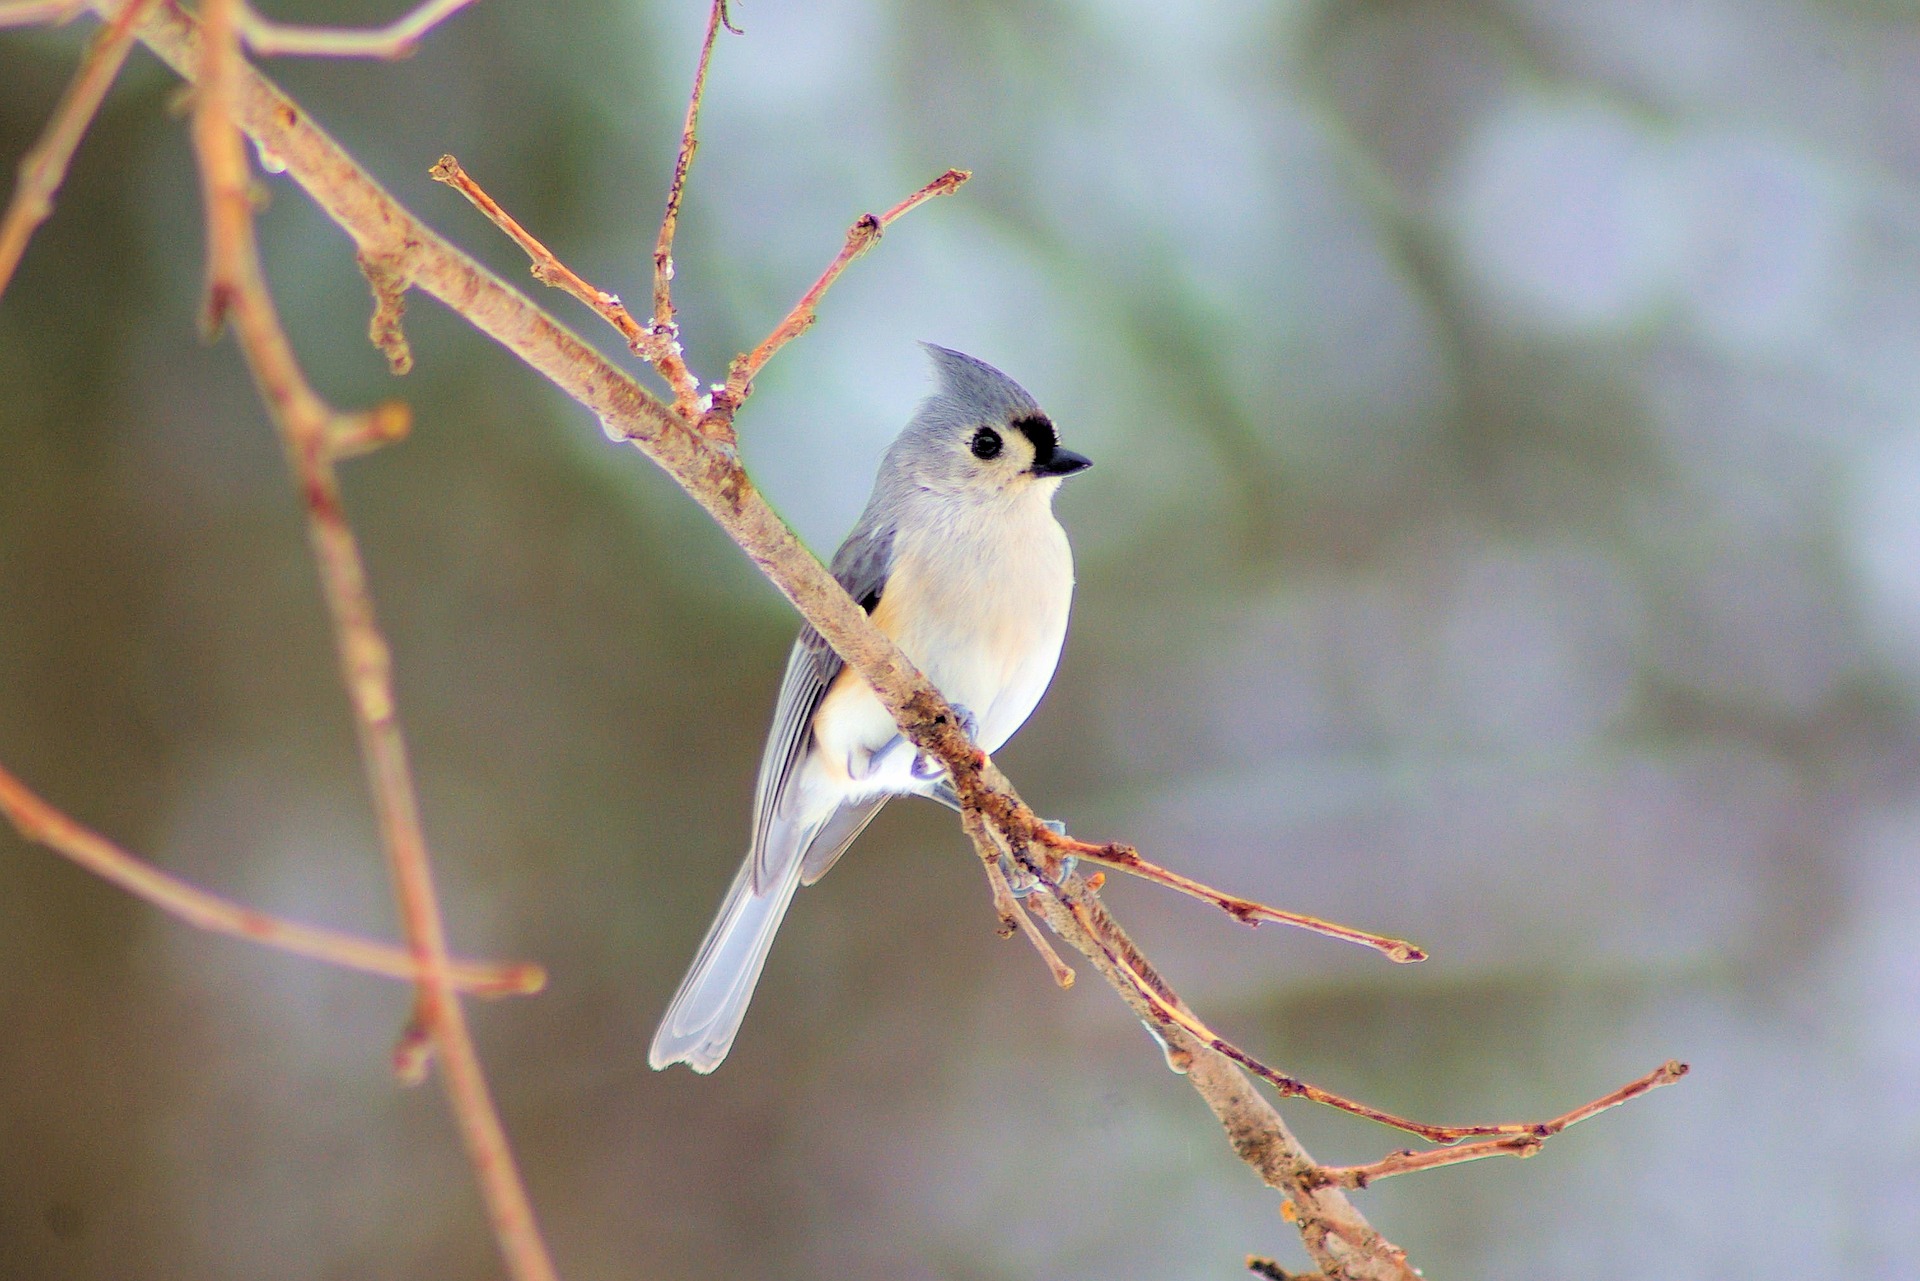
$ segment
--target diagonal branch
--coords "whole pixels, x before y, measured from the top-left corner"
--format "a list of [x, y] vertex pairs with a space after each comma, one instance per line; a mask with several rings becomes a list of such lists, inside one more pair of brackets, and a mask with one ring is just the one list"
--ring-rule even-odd
[[[418, 981], [424, 972], [409, 953], [401, 949], [334, 930], [292, 922], [208, 893], [143, 861], [50, 805], [0, 766], [0, 808], [23, 838], [56, 851], [81, 867], [197, 928], [343, 967], [392, 978]], [[533, 994], [545, 987], [546, 971], [534, 964], [499, 965], [457, 960], [450, 963], [450, 977], [459, 988], [488, 997]]]
[[[64, 180], [72, 158], [121, 69], [133, 43], [132, 24], [149, 0], [129, 0], [125, 7], [97, 33], [41, 137], [20, 162], [14, 193], [0, 225], [0, 296], [4, 294], [33, 233], [53, 212], [53, 199]], [[7, 12], [0, 10], [0, 26]]]
[[1367, 1165], [1325, 1168], [1321, 1173], [1337, 1186], [1352, 1189], [1365, 1188], [1378, 1179], [1498, 1156], [1530, 1157], [1539, 1150], [1545, 1140], [1586, 1119], [1678, 1080], [1689, 1073], [1688, 1065], [1671, 1060], [1650, 1073], [1602, 1097], [1536, 1127], [1533, 1133], [1490, 1139], [1422, 1152], [1404, 1149]]

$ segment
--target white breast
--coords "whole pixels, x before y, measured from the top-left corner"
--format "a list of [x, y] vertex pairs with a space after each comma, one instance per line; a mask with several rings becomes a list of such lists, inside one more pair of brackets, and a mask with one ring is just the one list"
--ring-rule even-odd
[[[1052, 678], [1065, 637], [1073, 585], [1072, 553], [1045, 494], [1035, 489], [1011, 504], [939, 503], [936, 519], [908, 522], [914, 531], [896, 536], [891, 572], [873, 617], [949, 701], [977, 717], [979, 745], [994, 752], [1026, 721]], [[924, 783], [907, 773], [914, 753], [900, 750], [870, 765], [867, 758], [897, 737], [896, 727], [863, 681], [848, 670], [838, 679], [815, 720], [816, 739], [839, 784], [868, 794], [920, 790]]]
[[876, 618], [950, 701], [977, 716], [979, 744], [990, 752], [998, 749], [1027, 719], [1051, 680], [1064, 640], [1074, 585], [1070, 545], [1042, 494], [1010, 508], [972, 508], [955, 519], [930, 526], [896, 545], [893, 569]]

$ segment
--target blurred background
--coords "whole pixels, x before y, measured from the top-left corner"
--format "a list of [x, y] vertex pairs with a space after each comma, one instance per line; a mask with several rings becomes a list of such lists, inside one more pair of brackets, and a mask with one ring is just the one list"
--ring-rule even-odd
[[[1120, 883], [1109, 899], [1185, 996], [1229, 1036], [1309, 1080], [1433, 1121], [1545, 1118], [1677, 1056], [1689, 1080], [1556, 1139], [1541, 1156], [1388, 1181], [1359, 1200], [1430, 1278], [1909, 1278], [1920, 1269], [1920, 8], [1891, 0], [1531, 0], [1401, 3], [743, 1], [718, 52], [677, 254], [688, 353], [709, 379], [769, 328], [837, 248], [849, 222], [957, 164], [974, 182], [898, 225], [768, 371], [738, 426], [753, 471], [810, 543], [829, 553], [863, 502], [876, 457], [930, 385], [919, 338], [977, 353], [1027, 385], [1098, 467], [1060, 497], [1082, 571], [1075, 624], [1053, 692], [1001, 759], [1039, 809], [1235, 891], [1419, 940], [1433, 958], [1415, 969]], [[477, 1034], [566, 1277], [1235, 1278], [1248, 1250], [1306, 1265], [1294, 1235], [1193, 1094], [1101, 984], [1058, 992], [1024, 944], [999, 942], [981, 876], [949, 816], [898, 803], [791, 916], [733, 1056], [713, 1078], [645, 1069], [649, 1036], [744, 848], [752, 780], [794, 616], [690, 501], [530, 372], [418, 295], [407, 320], [419, 368], [397, 383], [364, 339], [369, 302], [346, 239], [276, 177], [263, 242], [289, 329], [321, 390], [346, 407], [406, 396], [415, 433], [344, 474], [387, 631], [455, 940], [466, 954], [541, 960], [554, 978], [540, 998], [476, 1006]], [[174, 79], [137, 51], [0, 312], [0, 760], [61, 807], [172, 871], [271, 911], [393, 937], [391, 902], [293, 490], [234, 347], [195, 339], [199, 204]], [[489, 1277], [501, 1272], [439, 1091], [399, 1089], [386, 1069], [406, 990], [193, 932], [0, 831], [0, 1279]], [[697, 0], [529, 5], [484, 0], [401, 64], [277, 64], [272, 73], [415, 211], [528, 290], [523, 258], [426, 169], [447, 151], [583, 275], [638, 301], [705, 10]], [[88, 29], [0, 34], [0, 156], [9, 167], [38, 134]], [[1401, 1145], [1397, 1135], [1293, 1103], [1285, 1111], [1322, 1160], [1367, 1161]], [[394, 7], [354, 1], [277, 10], [307, 20], [384, 21]], [[625, 357], [580, 307], [550, 292], [538, 301]]]

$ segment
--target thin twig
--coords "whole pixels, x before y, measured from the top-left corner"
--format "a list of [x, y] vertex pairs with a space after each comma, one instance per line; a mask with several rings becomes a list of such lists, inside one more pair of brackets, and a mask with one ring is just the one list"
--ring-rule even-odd
[[617, 295], [599, 289], [582, 279], [528, 232], [467, 174], [454, 156], [444, 154], [428, 171], [433, 179], [456, 189], [518, 245], [531, 258], [531, 274], [546, 285], [563, 290], [588, 305], [624, 337], [635, 354], [650, 358], [657, 342], [653, 333], [636, 321]]
[[1670, 1061], [1646, 1075], [1602, 1097], [1542, 1124], [1535, 1133], [1480, 1141], [1425, 1151], [1400, 1150], [1376, 1162], [1363, 1165], [1326, 1168], [1323, 1172], [1336, 1186], [1360, 1190], [1378, 1179], [1498, 1156], [1529, 1157], [1538, 1151], [1546, 1139], [1598, 1113], [1620, 1105], [1660, 1087], [1674, 1083], [1689, 1073], [1689, 1065]]
[[[143, 861], [46, 802], [0, 766], [0, 808], [25, 840], [45, 846], [90, 872], [194, 927], [316, 960], [385, 977], [417, 982], [423, 972], [406, 950], [338, 931], [297, 923], [237, 904], [198, 888]], [[534, 964], [501, 964], [454, 960], [449, 967], [454, 984], [477, 995], [491, 997], [529, 994], [540, 991], [547, 981], [544, 969]]]
[[999, 934], [1009, 938], [1016, 930], [1022, 933], [1049, 969], [1057, 985], [1062, 989], [1071, 988], [1076, 980], [1075, 972], [1063, 961], [1013, 893], [1001, 861], [1007, 853], [1003, 838], [984, 821], [977, 811], [962, 811], [962, 826], [972, 841], [986, 873], [995, 910], [1000, 921]]
[[1290, 925], [1329, 937], [1363, 945], [1380, 952], [1398, 964], [1424, 961], [1428, 954], [1415, 944], [1314, 917], [1279, 909], [1226, 893], [1144, 859], [1133, 847], [1120, 843], [1095, 844], [1051, 832], [1042, 825], [1032, 836], [1058, 851], [1121, 870], [1214, 905], [1248, 926], [1265, 921]]
[[248, 5], [242, 4], [236, 23], [247, 46], [259, 56], [306, 56], [348, 58], [399, 59], [413, 56], [422, 37], [454, 14], [472, 4], [475, 0], [430, 0], [385, 27], [362, 29], [281, 24], [262, 18]]
[[1326, 1277], [1350, 1281], [1417, 1281], [1418, 1273], [1408, 1264], [1404, 1253], [1376, 1232], [1341, 1189], [1321, 1176], [1320, 1168], [1293, 1135], [1273, 1105], [1232, 1061], [1161, 1017], [1153, 996], [1178, 1006], [1180, 1002], [1097, 898], [1088, 894], [1074, 912], [1060, 896], [1051, 892], [1031, 897], [1055, 933], [1086, 957], [1145, 1024], [1161, 1028], [1157, 1034], [1174, 1070], [1181, 1073], [1216, 1115], [1237, 1155], [1286, 1198], [1305, 1247]]
[[674, 393], [676, 411], [690, 422], [699, 414], [699, 380], [684, 359], [671, 292], [674, 269], [672, 247], [686, 179], [698, 145], [697, 128], [712, 53], [722, 24], [732, 29], [726, 18], [727, 0], [713, 0], [689, 99], [666, 204], [653, 255], [653, 316], [649, 327], [658, 343], [652, 361]]
[[839, 253], [775, 329], [754, 350], [734, 358], [724, 387], [714, 393], [706, 419], [724, 426], [750, 394], [753, 380], [780, 349], [811, 327], [817, 318], [817, 307], [822, 297], [847, 267], [876, 243], [891, 224], [911, 210], [932, 199], [953, 193], [972, 176], [969, 170], [950, 169], [880, 215], [864, 214], [853, 224]]
[[275, 313], [254, 243], [249, 172], [238, 120], [253, 94], [238, 47], [235, 0], [207, 0], [202, 8], [201, 52], [193, 133], [202, 176], [209, 244], [207, 316], [211, 327], [230, 317], [261, 394], [280, 429], [288, 458], [305, 498], [309, 532], [326, 599], [406, 936], [422, 978], [416, 987], [414, 1025], [429, 1031], [443, 1069], [441, 1076], [505, 1260], [516, 1281], [553, 1281], [556, 1276], [467, 1028], [464, 1011], [450, 979], [448, 949], [409, 765], [395, 710], [389, 648], [378, 628], [358, 547], [345, 517], [332, 457], [339, 438], [333, 413], [310, 388]]
[[[4, 293], [34, 231], [53, 213], [53, 200], [65, 178], [71, 159], [120, 71], [133, 44], [132, 25], [149, 0], [130, 0], [95, 36], [41, 136], [19, 163], [14, 193], [0, 225], [0, 296]], [[4, 11], [0, 11], [0, 25], [7, 25]]]
[[1545, 1135], [1544, 1123], [1511, 1123], [1448, 1126], [1415, 1121], [1322, 1088], [1275, 1069], [1219, 1035], [1192, 1013], [1152, 971], [1140, 968], [1135, 959], [1102, 938], [1086, 908], [1092, 897], [1081, 887], [1059, 880], [1036, 860], [1023, 864], [1099, 944], [1108, 950], [1109, 962], [1130, 980], [1141, 997], [1153, 1008], [1160, 1023], [1177, 1028], [1265, 1080], [1285, 1097], [1298, 1097], [1442, 1144], [1488, 1135], [1541, 1137]]

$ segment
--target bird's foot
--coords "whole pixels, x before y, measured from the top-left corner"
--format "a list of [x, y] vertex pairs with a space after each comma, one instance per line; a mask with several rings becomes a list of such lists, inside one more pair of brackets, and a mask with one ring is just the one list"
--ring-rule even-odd
[[[1026, 870], [1004, 855], [1000, 855], [1000, 872], [1006, 875], [1006, 887], [1013, 890], [1015, 899], [1023, 899], [1041, 886], [1041, 878]], [[1060, 871], [1054, 880], [1055, 885], [1066, 885], [1073, 876], [1073, 870], [1079, 866], [1079, 859], [1069, 855], [1060, 860]], [[1045, 824], [1051, 829], [1053, 824]]]
[[[910, 770], [914, 777], [924, 781], [939, 777], [946, 772], [946, 768], [942, 763], [930, 759], [924, 754], [919, 754]], [[977, 741], [978, 733], [978, 722], [971, 710], [963, 706], [956, 706], [954, 710], [959, 718], [961, 727], [971, 740]]]

